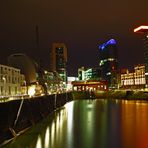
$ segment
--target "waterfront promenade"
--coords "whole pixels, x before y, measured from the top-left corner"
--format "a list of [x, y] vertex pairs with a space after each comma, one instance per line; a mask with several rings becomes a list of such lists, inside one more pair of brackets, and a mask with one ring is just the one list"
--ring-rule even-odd
[[51, 95], [32, 98], [29, 98], [13, 100], [0, 103], [0, 115], [2, 118], [2, 120], [0, 120], [0, 143], [2, 143], [15, 137], [21, 133], [26, 129], [27, 129], [36, 124], [40, 121], [44, 119], [50, 114], [54, 112], [57, 109], [63, 106], [68, 102], [72, 101], [73, 100], [85, 100], [104, 99], [111, 100], [109, 99], [128, 100], [148, 100], [148, 93], [143, 91], [110, 91], [104, 92], [106, 91], [91, 92], [85, 91], [82, 91], [78, 92], [72, 92], [59, 94], [55, 94]]

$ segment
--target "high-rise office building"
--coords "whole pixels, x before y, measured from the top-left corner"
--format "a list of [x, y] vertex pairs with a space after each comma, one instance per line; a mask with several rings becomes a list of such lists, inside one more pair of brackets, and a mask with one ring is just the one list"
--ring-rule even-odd
[[67, 66], [67, 48], [64, 43], [53, 43], [52, 46], [50, 54], [50, 69], [51, 71], [55, 71], [58, 72], [64, 82], [68, 81], [67, 80], [67, 68], [66, 70]]
[[106, 42], [99, 46], [99, 66], [101, 67], [102, 73], [102, 79], [106, 80], [107, 81], [108, 81], [109, 88], [116, 88], [117, 86], [117, 49], [116, 44], [117, 44], [115, 40], [114, 39], [110, 39], [110, 40]]
[[91, 68], [86, 68], [82, 67], [78, 69], [78, 79], [81, 80], [99, 80], [97, 81], [101, 80], [101, 69], [97, 67]]
[[145, 69], [146, 83], [146, 87], [148, 87], [148, 26], [140, 26], [134, 29], [135, 34], [136, 33], [138, 33], [142, 35], [143, 42], [144, 46], [144, 61]]

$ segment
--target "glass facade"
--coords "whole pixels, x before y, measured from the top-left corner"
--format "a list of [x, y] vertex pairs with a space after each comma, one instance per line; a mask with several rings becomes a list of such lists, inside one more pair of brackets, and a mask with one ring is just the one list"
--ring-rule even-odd
[[82, 67], [78, 69], [78, 79], [81, 80], [101, 80], [101, 70], [98, 68], [86, 68]]
[[116, 41], [113, 39], [110, 40], [103, 44], [99, 46], [99, 66], [101, 67], [102, 73], [102, 78], [107, 81], [108, 81], [109, 86], [110, 88], [117, 87], [117, 54]]
[[51, 71], [55, 71], [58, 72], [58, 73], [61, 77], [64, 82], [67, 82], [67, 49], [64, 43], [53, 43], [51, 52], [50, 63], [50, 69]]

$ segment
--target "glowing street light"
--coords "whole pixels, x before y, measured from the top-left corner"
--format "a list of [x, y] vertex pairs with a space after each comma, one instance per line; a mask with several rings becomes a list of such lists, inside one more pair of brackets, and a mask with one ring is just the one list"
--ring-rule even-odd
[[30, 86], [28, 90], [28, 93], [30, 97], [34, 96], [35, 94], [35, 86]]
[[4, 94], [6, 97], [6, 78], [4, 77], [2, 78], [4, 82]]

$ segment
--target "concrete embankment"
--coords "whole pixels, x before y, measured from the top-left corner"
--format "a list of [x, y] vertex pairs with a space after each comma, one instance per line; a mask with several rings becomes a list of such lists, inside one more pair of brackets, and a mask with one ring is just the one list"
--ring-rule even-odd
[[1, 144], [6, 140], [10, 139], [14, 137], [21, 131], [29, 127], [30, 127], [46, 117], [53, 112], [53, 111], [62, 106], [73, 99], [72, 93], [62, 93], [64, 94], [59, 94], [32, 98], [27, 99], [23, 99], [11, 101], [3, 103], [0, 103], [0, 118], [1, 116], [0, 123], [0, 146], [1, 148]]
[[73, 97], [73, 99], [119, 99], [134, 100], [148, 100], [148, 92], [135, 90], [111, 90], [109, 91], [97, 91], [93, 92], [83, 91], [77, 91], [72, 93]]
[[115, 91], [102, 91], [94, 92], [96, 98], [102, 99], [106, 98], [107, 99], [119, 99], [134, 100], [148, 100], [148, 92], [135, 90], [119, 90]]

